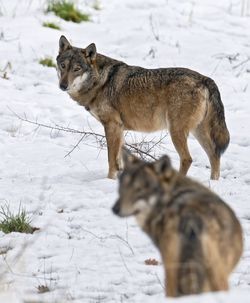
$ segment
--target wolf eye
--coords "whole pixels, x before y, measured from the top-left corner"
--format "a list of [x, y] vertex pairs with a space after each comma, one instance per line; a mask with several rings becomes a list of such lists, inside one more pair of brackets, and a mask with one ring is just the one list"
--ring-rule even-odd
[[73, 71], [76, 72], [80, 71], [81, 68], [80, 67], [76, 67], [76, 69], [75, 67]]
[[135, 182], [134, 185], [134, 190], [138, 192], [141, 191], [142, 187], [142, 184], [139, 182]]
[[60, 65], [63, 70], [65, 68], [65, 64], [63, 63], [60, 64]]

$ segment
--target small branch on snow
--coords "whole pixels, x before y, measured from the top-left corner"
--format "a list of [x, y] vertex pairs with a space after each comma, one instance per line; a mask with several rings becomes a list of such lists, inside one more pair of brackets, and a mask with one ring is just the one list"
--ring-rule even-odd
[[156, 41], [160, 41], [160, 38], [159, 33], [156, 32], [154, 23], [153, 22], [153, 18], [152, 13], [149, 17], [150, 25], [152, 33]]
[[239, 53], [232, 54], [220, 53], [218, 54], [216, 54], [211, 57], [213, 57], [217, 59], [223, 60], [221, 59], [227, 59], [231, 65], [234, 61], [236, 61], [240, 55]]
[[[35, 121], [28, 119], [25, 113], [21, 116], [9, 108], [9, 109], [20, 121], [24, 122], [29, 123], [36, 126], [36, 130], [43, 128], [50, 129], [52, 133], [52, 131], [64, 132], [76, 134], [81, 134], [81, 137], [69, 152], [64, 156], [66, 157], [70, 155], [80, 144], [83, 140], [89, 137], [95, 138], [98, 147], [102, 149], [106, 148], [106, 139], [104, 135], [99, 134], [92, 131], [86, 131], [74, 129], [69, 127], [65, 127], [57, 124], [53, 125], [49, 125], [44, 123], [41, 123], [36, 120]], [[152, 154], [152, 150], [164, 140], [168, 135], [164, 135], [156, 142], [151, 141], [147, 141], [145, 136], [141, 142], [129, 143], [125, 141], [125, 146], [132, 152], [134, 152], [140, 156], [143, 159], [149, 158], [156, 161], [156, 156]], [[126, 133], [125, 139], [127, 135]]]
[[249, 61], [250, 61], [250, 57], [248, 57], [248, 58], [237, 64], [238, 65], [233, 66], [233, 69], [237, 69], [239, 67], [243, 65]]
[[158, 282], [164, 291], [165, 291], [165, 287], [161, 281], [158, 275], [157, 274], [156, 272], [155, 274], [156, 278]]
[[127, 265], [121, 252], [119, 247], [118, 246], [120, 256], [123, 264], [125, 268], [130, 275], [131, 276], [133, 276]]

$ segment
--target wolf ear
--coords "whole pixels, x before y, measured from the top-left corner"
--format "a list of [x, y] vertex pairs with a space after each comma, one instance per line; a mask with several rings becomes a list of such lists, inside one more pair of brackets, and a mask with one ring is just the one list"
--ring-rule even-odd
[[131, 165], [138, 163], [142, 162], [141, 161], [141, 160], [130, 153], [127, 149], [123, 147], [122, 150], [122, 155], [124, 166], [125, 168], [130, 166]]
[[59, 53], [61, 53], [68, 49], [70, 49], [72, 47], [68, 40], [67, 40], [65, 36], [62, 35], [59, 40]]
[[85, 50], [85, 54], [86, 58], [89, 58], [91, 62], [91, 63], [96, 60], [97, 51], [96, 49], [96, 45], [93, 43], [91, 43]]
[[171, 168], [172, 170], [172, 167], [171, 162], [169, 157], [165, 155], [166, 156], [162, 156], [160, 159], [153, 163], [153, 166], [156, 173], [160, 175], [166, 174], [166, 172], [168, 172]]

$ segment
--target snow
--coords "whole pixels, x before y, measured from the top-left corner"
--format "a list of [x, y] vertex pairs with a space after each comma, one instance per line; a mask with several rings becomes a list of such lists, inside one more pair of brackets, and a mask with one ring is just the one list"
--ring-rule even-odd
[[[196, 70], [213, 78], [219, 86], [225, 107], [227, 123], [231, 134], [231, 144], [222, 159], [221, 179], [213, 182], [209, 180], [210, 171], [206, 155], [196, 141], [190, 136], [189, 145], [194, 162], [189, 174], [218, 193], [234, 210], [240, 219], [244, 230], [244, 253], [240, 262], [230, 277], [231, 291], [227, 293], [209, 294], [178, 299], [166, 299], [170, 302], [248, 302], [250, 293], [250, 161], [249, 154], [250, 138], [249, 129], [250, 103], [250, 42], [249, 38], [250, 18], [247, 6], [241, 7], [247, 1], [225, 0], [220, 1], [210, 0], [167, 0], [100, 0], [102, 10], [97, 11], [92, 8], [93, 1], [77, 1], [80, 7], [91, 14], [93, 22], [77, 24], [63, 21], [51, 14], [44, 14], [46, 1], [2, 0], [0, 4], [0, 71], [10, 62], [12, 68], [7, 68], [8, 79], [0, 78], [0, 206], [8, 204], [13, 212], [17, 212], [20, 205], [25, 208], [32, 220], [32, 225], [41, 229], [32, 235], [13, 233], [5, 235], [0, 231], [0, 302], [127, 302], [131, 303], [148, 302], [166, 302], [163, 289], [164, 277], [162, 265], [148, 267], [143, 261], [151, 257], [160, 260], [158, 252], [149, 239], [140, 229], [133, 218], [120, 220], [111, 213], [111, 208], [117, 197], [117, 181], [106, 179], [108, 168], [106, 150], [98, 147], [93, 137], [86, 138], [69, 156], [65, 157], [82, 135], [50, 130], [20, 121], [14, 113], [31, 120], [50, 125], [59, 125], [81, 130], [92, 130], [103, 135], [102, 125], [58, 88], [58, 81], [55, 69], [41, 66], [37, 61], [44, 56], [56, 57], [58, 49], [58, 39], [62, 33], [76, 46], [83, 47], [94, 41], [99, 52], [131, 64], [152, 67], [184, 66]], [[154, 149], [157, 154], [168, 153], [177, 168], [179, 159], [168, 135], [159, 148]], [[60, 24], [62, 31], [41, 27], [44, 21], [55, 21]], [[48, 286], [50, 291], [42, 294], [38, 292], [38, 286]], [[146, 136], [158, 142], [162, 133]], [[145, 135], [133, 133], [131, 140], [139, 140]]]

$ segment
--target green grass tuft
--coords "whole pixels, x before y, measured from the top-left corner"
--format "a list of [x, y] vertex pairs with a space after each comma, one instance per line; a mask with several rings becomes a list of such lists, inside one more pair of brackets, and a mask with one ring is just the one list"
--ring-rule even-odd
[[90, 16], [87, 14], [83, 13], [75, 7], [74, 3], [72, 1], [66, 0], [50, 0], [48, 4], [47, 11], [48, 12], [54, 12], [55, 15], [67, 21], [71, 21], [77, 23], [79, 23], [83, 21], [90, 21]]
[[52, 58], [48, 57], [42, 59], [40, 59], [39, 62], [41, 65], [48, 67], [54, 67], [55, 69], [56, 65], [53, 60]]
[[33, 233], [35, 229], [30, 225], [31, 221], [27, 214], [25, 210], [19, 207], [19, 211], [16, 215], [12, 213], [11, 212], [8, 205], [6, 205], [0, 207], [0, 230], [4, 232], [5, 233], [17, 232], [24, 233]]
[[61, 30], [60, 26], [52, 22], [44, 22], [43, 25], [43, 27], [46, 27], [57, 30]]

